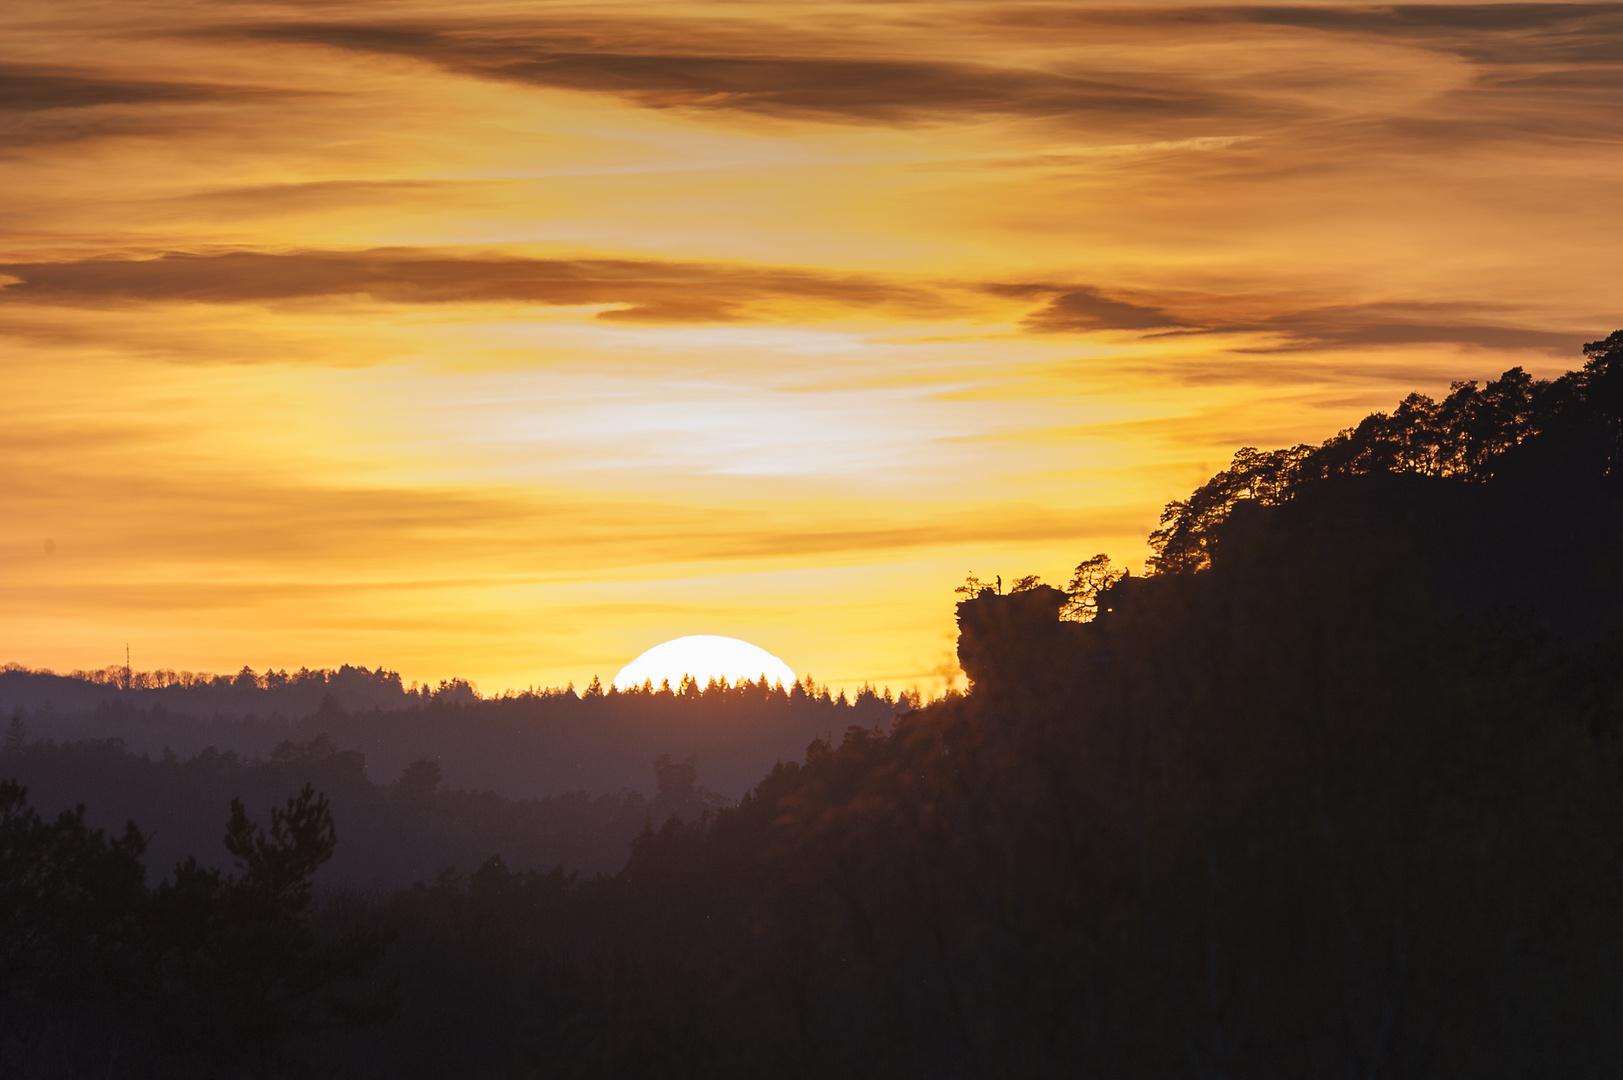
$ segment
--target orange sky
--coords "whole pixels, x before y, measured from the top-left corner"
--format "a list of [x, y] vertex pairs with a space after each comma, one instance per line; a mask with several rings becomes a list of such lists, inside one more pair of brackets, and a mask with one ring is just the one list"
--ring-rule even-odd
[[1167, 3], [262, 3], [12, 0], [0, 21], [0, 659], [61, 669], [122, 663], [189, 670], [385, 664], [410, 679], [471, 678], [485, 691], [607, 677], [647, 646], [684, 633], [741, 636], [832, 684], [939, 687], [953, 650], [952, 591], [967, 572], [1055, 580], [1096, 550], [1138, 565], [1159, 512], [1244, 446], [1317, 441], [1405, 394], [1522, 365], [1545, 375], [1578, 364], [1577, 346], [1619, 327], [1617, 241], [1623, 221], [1623, 7], [1605, 4], [1199, 6]]

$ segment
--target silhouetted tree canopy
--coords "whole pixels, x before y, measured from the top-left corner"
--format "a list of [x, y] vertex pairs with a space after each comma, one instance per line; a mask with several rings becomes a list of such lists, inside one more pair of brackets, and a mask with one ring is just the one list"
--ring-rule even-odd
[[133, 823], [115, 840], [84, 824], [83, 807], [48, 823], [28, 806], [24, 788], [0, 781], [0, 1011], [0, 1068], [9, 1076], [74, 1074], [220, 1077], [283, 1073], [320, 1048], [321, 1035], [384, 1023], [397, 1008], [390, 985], [367, 985], [392, 935], [356, 926], [318, 937], [312, 922], [312, 875], [334, 850], [337, 836], [327, 802], [308, 786], [273, 812], [268, 833], [250, 820], [240, 801], [232, 801], [225, 846], [237, 858], [240, 874], [224, 875], [189, 858], [153, 891], [146, 887], [140, 857], [146, 844]]
[[1230, 464], [1183, 500], [1170, 502], [1150, 540], [1155, 553], [1151, 566], [1159, 572], [1185, 573], [1209, 565], [1211, 536], [1239, 503], [1251, 501], [1270, 506], [1287, 502], [1312, 486], [1336, 478], [1397, 473], [1481, 483], [1520, 467], [1563, 472], [1566, 480], [1586, 472], [1612, 476], [1620, 460], [1618, 415], [1623, 383], [1623, 330], [1604, 339], [1584, 346], [1587, 364], [1554, 380], [1534, 380], [1518, 366], [1480, 388], [1475, 381], [1457, 382], [1441, 403], [1421, 394], [1410, 394], [1390, 413], [1374, 413], [1315, 448], [1304, 445], [1264, 452], [1248, 446], [1238, 451]]

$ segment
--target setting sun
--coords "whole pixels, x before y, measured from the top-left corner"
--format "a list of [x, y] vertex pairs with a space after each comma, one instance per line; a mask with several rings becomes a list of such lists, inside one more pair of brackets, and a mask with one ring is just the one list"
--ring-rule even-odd
[[758, 681], [764, 676], [769, 684], [789, 687], [797, 681], [793, 670], [780, 659], [767, 651], [740, 639], [714, 635], [690, 635], [668, 641], [647, 650], [623, 667], [614, 678], [613, 686], [622, 690], [641, 686], [650, 681], [656, 689], [666, 682], [673, 689], [679, 688], [685, 676], [690, 676], [702, 686], [713, 680], [724, 679], [733, 684], [746, 680]]

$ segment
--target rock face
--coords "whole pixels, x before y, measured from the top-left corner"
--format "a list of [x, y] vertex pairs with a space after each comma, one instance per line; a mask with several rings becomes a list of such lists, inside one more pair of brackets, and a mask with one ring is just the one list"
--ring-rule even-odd
[[1059, 589], [1044, 585], [1004, 595], [987, 588], [957, 605], [959, 664], [978, 692], [1021, 695], [1052, 683], [1057, 673], [1068, 669], [1067, 657], [1075, 654], [1074, 646], [1084, 627], [1059, 619], [1068, 596]]

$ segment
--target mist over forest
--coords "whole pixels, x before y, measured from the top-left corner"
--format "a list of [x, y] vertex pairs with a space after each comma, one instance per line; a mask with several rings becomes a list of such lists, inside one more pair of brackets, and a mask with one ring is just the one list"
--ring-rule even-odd
[[255, 673], [247, 667], [234, 676], [126, 672], [120, 668], [61, 675], [11, 665], [0, 673], [0, 717], [20, 718], [31, 739], [64, 742], [117, 739], [134, 754], [194, 756], [209, 749], [266, 759], [284, 742], [307, 742], [326, 734], [339, 748], [364, 754], [369, 778], [388, 783], [416, 759], [434, 760], [451, 787], [494, 791], [510, 798], [539, 798], [576, 790], [595, 795], [628, 789], [652, 794], [650, 764], [660, 754], [697, 759], [706, 783], [735, 801], [778, 761], [799, 759], [808, 741], [853, 724], [889, 723], [892, 713], [917, 706], [917, 694], [864, 687], [851, 699], [807, 678], [788, 688], [752, 680], [617, 690], [594, 681], [582, 695], [571, 687], [511, 692], [484, 699], [466, 680], [445, 680], [436, 687], [404, 688], [397, 673], [347, 665], [337, 670]]
[[[958, 591], [959, 657], [971, 689], [929, 703], [720, 685], [668, 694], [527, 694], [480, 701], [454, 684], [416, 694], [367, 669], [172, 687], [6, 671], [0, 683], [9, 725], [0, 774], [0, 1061], [8, 1075], [210, 1076], [955, 1077], [1611, 1077], [1623, 1072], [1623, 639], [1623, 331], [1586, 346], [1583, 366], [1549, 381], [1515, 368], [1487, 384], [1458, 383], [1442, 401], [1417, 394], [1316, 446], [1250, 449], [1164, 513], [1147, 575], [1130, 576], [1095, 554], [1058, 586], [1019, 576], [1007, 592], [973, 577]], [[618, 842], [627, 858], [592, 860]]]
[[482, 698], [465, 680], [446, 680], [434, 689], [403, 688], [398, 674], [363, 667], [214, 677], [111, 670], [62, 676], [13, 666], [0, 673], [0, 711], [9, 726], [5, 775], [28, 785], [34, 805], [53, 813], [88, 800], [87, 821], [113, 831], [129, 819], [146, 823], [154, 865], [167, 867], [193, 854], [212, 866], [229, 864], [218, 844], [217, 810], [236, 796], [267, 806], [309, 781], [327, 793], [351, 838], [321, 871], [322, 885], [403, 887], [452, 866], [469, 871], [497, 850], [516, 868], [617, 872], [629, 857], [631, 841], [652, 815], [659, 821], [732, 805], [779, 761], [800, 761], [808, 744], [854, 725], [888, 730], [894, 714], [915, 708], [916, 696], [864, 688], [852, 700], [808, 678], [786, 689], [762, 680], [605, 690], [596, 679], [583, 696], [570, 687]]

